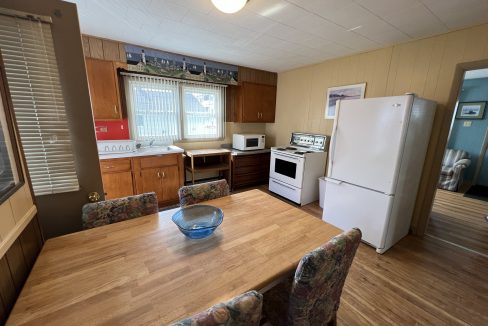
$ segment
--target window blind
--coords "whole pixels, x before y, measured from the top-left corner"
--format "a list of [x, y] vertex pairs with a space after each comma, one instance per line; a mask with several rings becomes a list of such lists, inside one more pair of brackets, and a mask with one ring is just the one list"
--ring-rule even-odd
[[198, 84], [194, 85], [191, 84], [182, 86], [183, 128], [183, 139], [215, 139], [224, 137], [223, 111], [225, 103], [225, 91], [224, 87], [216, 85], [208, 85]]
[[0, 14], [0, 45], [11, 95], [20, 135], [35, 195], [42, 195], [74, 191], [79, 190], [79, 186], [72, 149], [69, 129], [54, 49], [50, 24], [36, 20], [27, 19]]
[[139, 140], [156, 140], [169, 143], [181, 138], [179, 125], [180, 115], [178, 82], [171, 80], [141, 75], [131, 75], [125, 77], [125, 86], [128, 94], [127, 98], [129, 106], [129, 119], [131, 122], [131, 132], [132, 138]]
[[154, 140], [170, 143], [182, 139], [194, 140], [223, 138], [225, 133], [224, 113], [225, 101], [225, 85], [211, 84], [138, 74], [123, 73], [124, 76], [130, 123], [131, 137], [141, 141]]

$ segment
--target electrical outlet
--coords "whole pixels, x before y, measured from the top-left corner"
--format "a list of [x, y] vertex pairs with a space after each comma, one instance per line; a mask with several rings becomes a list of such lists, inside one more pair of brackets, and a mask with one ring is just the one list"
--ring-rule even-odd
[[466, 127], [471, 127], [472, 123], [472, 121], [464, 121], [463, 126]]

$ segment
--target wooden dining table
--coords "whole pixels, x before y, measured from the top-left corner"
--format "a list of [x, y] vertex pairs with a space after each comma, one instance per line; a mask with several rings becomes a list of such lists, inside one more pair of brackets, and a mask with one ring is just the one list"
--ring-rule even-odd
[[97, 325], [101, 324], [120, 325], [164, 325], [204, 310], [213, 305], [252, 289], [263, 291], [293, 272], [302, 256], [342, 232], [338, 229], [279, 199], [259, 190], [252, 190], [205, 202], [224, 210], [224, 221], [210, 237], [198, 240], [192, 240], [185, 237], [171, 220], [173, 210], [79, 232], [47, 240], [30, 274], [8, 320], [8, 325], [34, 324], [39, 325]]

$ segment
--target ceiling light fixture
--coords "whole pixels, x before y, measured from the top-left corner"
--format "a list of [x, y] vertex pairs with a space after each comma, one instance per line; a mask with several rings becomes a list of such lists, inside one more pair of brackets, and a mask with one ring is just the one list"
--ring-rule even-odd
[[228, 14], [232, 14], [237, 12], [241, 10], [246, 4], [249, 0], [211, 0], [211, 1], [216, 8], [221, 11]]

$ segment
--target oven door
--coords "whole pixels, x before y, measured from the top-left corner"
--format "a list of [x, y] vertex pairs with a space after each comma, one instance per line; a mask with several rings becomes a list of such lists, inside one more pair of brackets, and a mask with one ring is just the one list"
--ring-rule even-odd
[[305, 159], [302, 157], [298, 157], [284, 153], [273, 151], [271, 152], [270, 173], [270, 178], [278, 180], [295, 187], [300, 188], [302, 187], [303, 172], [304, 162]]

